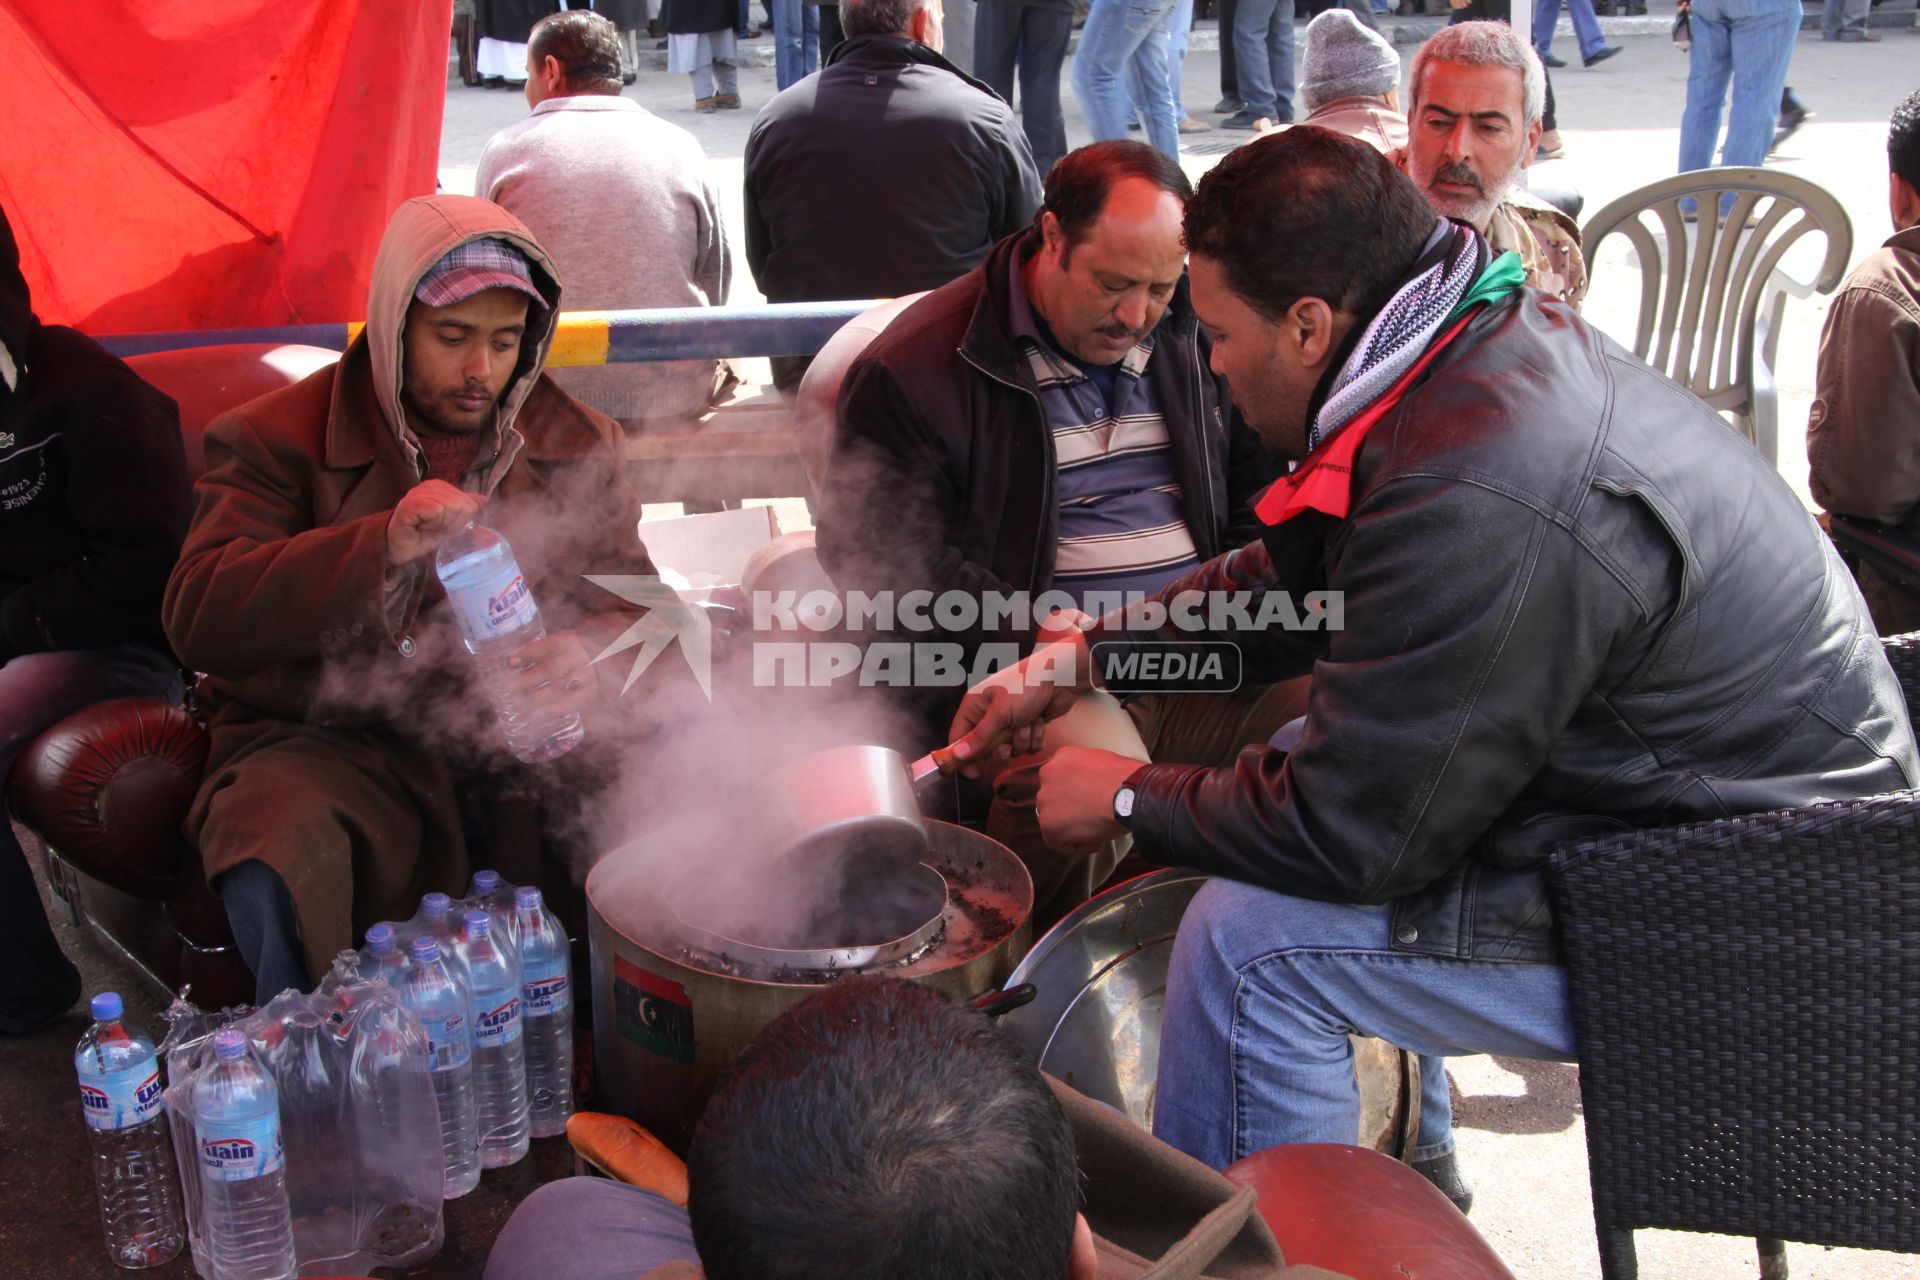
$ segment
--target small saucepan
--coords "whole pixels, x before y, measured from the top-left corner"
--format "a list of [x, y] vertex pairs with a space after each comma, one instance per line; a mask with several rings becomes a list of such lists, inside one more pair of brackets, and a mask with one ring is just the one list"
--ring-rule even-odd
[[802, 872], [840, 866], [850, 878], [884, 878], [908, 872], [928, 854], [928, 834], [922, 812], [921, 791], [954, 771], [958, 764], [943, 747], [909, 766], [899, 752], [882, 746], [848, 745], [811, 752], [780, 766], [769, 775], [769, 792], [783, 835], [776, 863]]

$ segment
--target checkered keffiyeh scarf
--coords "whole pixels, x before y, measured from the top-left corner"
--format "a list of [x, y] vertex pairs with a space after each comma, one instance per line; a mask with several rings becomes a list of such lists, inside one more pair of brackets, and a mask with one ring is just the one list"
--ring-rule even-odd
[[1337, 432], [1389, 388], [1415, 363], [1468, 293], [1491, 254], [1484, 239], [1468, 226], [1439, 218], [1409, 278], [1368, 325], [1337, 376], [1309, 431], [1309, 451]]

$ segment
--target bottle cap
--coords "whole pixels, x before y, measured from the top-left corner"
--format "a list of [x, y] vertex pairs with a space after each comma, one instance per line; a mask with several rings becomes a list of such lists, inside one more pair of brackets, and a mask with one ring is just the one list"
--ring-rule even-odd
[[472, 880], [472, 886], [478, 895], [484, 896], [492, 894], [500, 886], [501, 878], [498, 872], [491, 870], [481, 870], [474, 873]]
[[435, 892], [426, 894], [422, 899], [421, 908], [426, 915], [433, 916], [442, 916], [450, 909], [451, 901], [447, 894]]
[[522, 886], [515, 890], [514, 900], [516, 908], [520, 910], [539, 910], [542, 905], [542, 894], [539, 888], [531, 886]]
[[122, 997], [116, 992], [101, 992], [92, 998], [90, 1009], [93, 1020], [97, 1022], [107, 1022], [116, 1021], [122, 1018], [124, 1010]]
[[410, 953], [413, 960], [424, 963], [436, 961], [440, 958], [440, 950], [438, 940], [430, 935], [414, 938], [410, 946]]
[[467, 912], [463, 919], [469, 936], [477, 938], [489, 936], [490, 930], [490, 916], [484, 911], [475, 910]]
[[379, 954], [390, 954], [395, 948], [394, 932], [390, 923], [380, 921], [366, 931], [366, 941], [371, 950]]
[[236, 1029], [229, 1028], [217, 1032], [214, 1037], [214, 1048], [219, 1061], [232, 1061], [241, 1058], [246, 1052], [248, 1045], [248, 1038], [244, 1033]]

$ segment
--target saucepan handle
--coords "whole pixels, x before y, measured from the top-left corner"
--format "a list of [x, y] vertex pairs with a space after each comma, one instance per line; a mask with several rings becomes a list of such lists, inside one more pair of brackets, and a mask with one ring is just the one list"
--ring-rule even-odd
[[1022, 983], [1009, 988], [987, 992], [973, 1000], [974, 1007], [988, 1018], [996, 1018], [1031, 1003], [1038, 993], [1033, 983]]

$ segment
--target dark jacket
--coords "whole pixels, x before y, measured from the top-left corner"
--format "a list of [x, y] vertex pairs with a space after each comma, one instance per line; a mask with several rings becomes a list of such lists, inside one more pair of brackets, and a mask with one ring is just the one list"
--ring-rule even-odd
[[983, 83], [965, 75], [933, 50], [903, 36], [863, 35], [842, 42], [824, 69], [779, 93], [756, 118], [745, 151], [744, 209], [747, 262], [761, 291], [773, 302], [895, 297], [940, 286], [973, 269], [998, 240], [1029, 222], [1040, 202], [1040, 181], [1024, 131], [1010, 107]]
[[[1045, 592], [1052, 583], [1058, 540], [1057, 468], [1054, 444], [1030, 369], [1010, 337], [1008, 290], [1013, 262], [1037, 247], [1037, 234], [1028, 229], [999, 243], [981, 267], [921, 300], [897, 317], [850, 368], [842, 385], [831, 457], [819, 501], [817, 537], [821, 561], [839, 588], [871, 591]], [[1225, 381], [1209, 370], [1210, 344], [1197, 323], [1184, 276], [1157, 330], [1148, 371], [1166, 422], [1186, 519], [1200, 557], [1207, 559], [1259, 537], [1260, 525], [1247, 503], [1277, 472], [1253, 433], [1232, 409]], [[975, 643], [993, 636], [977, 628], [963, 638]]]
[[67, 327], [43, 325], [34, 317], [13, 234], [0, 212], [0, 553], [0, 663], [22, 653], [107, 647], [132, 641], [166, 649], [159, 616], [162, 594], [188, 525], [190, 498], [176, 404], [87, 337]]
[[696, 34], [733, 30], [739, 20], [737, 6], [733, 0], [667, 0], [660, 19], [669, 34]]
[[1570, 837], [1882, 793], [1920, 784], [1920, 765], [1904, 702], [1859, 595], [1819, 527], [1769, 464], [1710, 409], [1584, 324], [1572, 308], [1528, 289], [1482, 313], [1365, 440], [1355, 459], [1350, 516], [1339, 521], [1310, 512], [1272, 528], [1263, 543], [1198, 570], [1166, 591], [1271, 585], [1344, 591], [1344, 630], [1239, 634], [1251, 681], [1313, 671], [1305, 739], [1292, 754], [1249, 748], [1232, 768], [1145, 767], [1133, 826], [1142, 855], [1321, 900], [1392, 904], [1396, 948], [1452, 956], [1543, 962], [1557, 954], [1540, 863], [1553, 844]]

